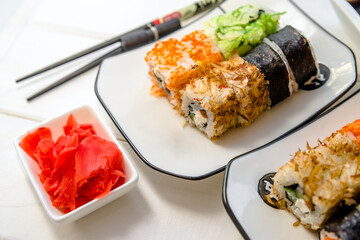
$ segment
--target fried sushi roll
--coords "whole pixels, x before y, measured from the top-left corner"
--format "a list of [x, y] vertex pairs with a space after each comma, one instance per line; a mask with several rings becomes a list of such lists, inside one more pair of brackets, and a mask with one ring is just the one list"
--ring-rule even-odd
[[233, 127], [236, 127], [237, 120], [236, 122], [237, 115], [234, 89], [232, 89], [223, 82], [213, 77], [207, 77], [194, 78], [186, 87], [183, 91], [182, 100], [182, 110], [187, 120], [191, 125], [196, 127], [211, 139], [214, 139]]
[[218, 137], [228, 130], [235, 127], [248, 125], [256, 119], [258, 115], [266, 109], [269, 103], [267, 89], [263, 74], [253, 65], [246, 62], [236, 54], [227, 61], [224, 61], [217, 64], [205, 64], [197, 68], [197, 77], [191, 79], [190, 83], [186, 85], [186, 88], [181, 91], [182, 95], [181, 100], [182, 103], [181, 108], [186, 118], [191, 125], [195, 126], [204, 133], [211, 139]]
[[308, 146], [306, 151], [298, 151], [292, 159], [278, 170], [273, 179], [273, 191], [267, 196], [268, 200], [273, 202], [278, 208], [286, 209], [297, 217], [302, 225], [310, 229], [317, 230], [323, 227], [326, 222], [341, 205], [351, 205], [356, 203], [356, 199], [360, 193], [360, 120], [357, 120], [319, 142], [317, 146], [313, 148]]
[[223, 60], [221, 53], [213, 43], [211, 39], [206, 36], [203, 31], [197, 30], [183, 37], [180, 41], [174, 38], [171, 38], [165, 41], [158, 41], [152, 50], [147, 53], [145, 60], [148, 64], [154, 85], [153, 88], [153, 92], [162, 90], [162, 94], [168, 97], [169, 101], [173, 104], [175, 108], [178, 108], [180, 104], [180, 96], [179, 91], [184, 88], [189, 81], [192, 73], [197, 66], [201, 64], [211, 62], [215, 63]]
[[281, 50], [284, 54], [292, 70], [294, 76], [297, 83], [301, 88], [305, 83], [310, 81], [317, 77], [318, 73], [318, 65], [315, 59], [315, 56], [312, 50], [310, 43], [303, 34], [302, 34], [292, 26], [288, 25], [276, 33], [268, 36], [268, 38], [276, 44]]

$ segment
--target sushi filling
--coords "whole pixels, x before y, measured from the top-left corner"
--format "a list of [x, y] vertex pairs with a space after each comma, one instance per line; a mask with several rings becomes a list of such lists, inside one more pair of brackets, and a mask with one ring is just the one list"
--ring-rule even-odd
[[302, 193], [299, 191], [298, 186], [296, 183], [295, 185], [289, 186], [288, 187], [284, 187], [286, 193], [286, 197], [293, 203], [295, 204], [297, 200], [301, 199], [302, 197]]
[[285, 201], [288, 210], [292, 212], [302, 223], [306, 225], [310, 225], [312, 229], [318, 229], [324, 217], [316, 206], [313, 207], [311, 202], [307, 200], [308, 196], [304, 194], [302, 188], [297, 184], [295, 184], [290, 186], [284, 187], [285, 192], [286, 196]]
[[189, 112], [188, 116], [192, 121], [198, 128], [206, 128], [208, 124], [208, 118], [206, 110], [202, 108], [201, 104], [199, 102], [195, 102], [190, 104], [189, 103], [188, 110], [189, 108]]
[[290, 205], [291, 205], [290, 208], [293, 208], [298, 209], [294, 211], [299, 212], [302, 216], [303, 216], [310, 213], [310, 210], [305, 201], [303, 198], [303, 195], [301, 190], [297, 183], [293, 185], [289, 186], [284, 188], [286, 195], [287, 201], [288, 199], [287, 204], [289, 204], [289, 200], [291, 202]]
[[171, 98], [172, 98], [172, 94], [173, 95], [171, 91], [165, 86], [165, 83], [163, 78], [165, 78], [158, 72], [152, 71], [152, 72], [155, 77], [155, 78], [158, 82], [158, 86], [164, 90], [167, 95]]
[[340, 239], [336, 234], [331, 232], [327, 232], [326, 230], [322, 229], [320, 232], [320, 239], [323, 240], [329, 239], [334, 240], [340, 240]]

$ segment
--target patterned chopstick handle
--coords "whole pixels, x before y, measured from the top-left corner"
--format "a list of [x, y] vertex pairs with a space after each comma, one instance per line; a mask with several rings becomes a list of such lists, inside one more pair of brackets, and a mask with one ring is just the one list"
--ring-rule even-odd
[[171, 13], [160, 18], [156, 19], [152, 22], [151, 21], [151, 25], [155, 26], [175, 18], [177, 18], [181, 21], [188, 19], [192, 17], [217, 5], [225, 1], [226, 0], [202, 0], [179, 10]]

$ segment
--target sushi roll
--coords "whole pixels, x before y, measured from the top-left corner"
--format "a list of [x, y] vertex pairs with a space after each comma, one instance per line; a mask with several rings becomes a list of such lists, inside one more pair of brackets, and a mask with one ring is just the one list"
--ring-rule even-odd
[[174, 38], [171, 38], [165, 41], [158, 41], [152, 50], [148, 52], [145, 58], [150, 70], [150, 74], [155, 87], [152, 88], [159, 92], [168, 97], [169, 100], [177, 109], [180, 105], [180, 96], [179, 91], [188, 83], [193, 71], [198, 65], [209, 62], [213, 62], [215, 63], [223, 60], [221, 53], [213, 43], [211, 39], [206, 36], [203, 31], [197, 30], [183, 37], [180, 41]]
[[237, 55], [233, 55], [228, 61], [224, 61], [217, 64], [210, 63], [199, 66], [196, 70], [197, 77], [191, 79], [189, 84], [181, 91], [182, 95], [181, 100], [182, 104], [181, 109], [189, 123], [197, 128], [204, 133], [211, 139], [218, 137], [228, 130], [235, 127], [248, 125], [256, 119], [258, 115], [264, 111], [267, 107], [269, 103], [267, 89], [263, 74], [253, 65], [246, 62]]
[[224, 82], [212, 77], [204, 77], [206, 76], [193, 79], [186, 87], [183, 91], [182, 98], [182, 110], [187, 120], [191, 125], [197, 127], [202, 132], [207, 135], [210, 139], [214, 139], [233, 127], [236, 127], [236, 106], [234, 89], [232, 89]]
[[265, 41], [246, 54], [243, 58], [248, 62], [256, 66], [265, 77], [265, 80], [269, 82], [269, 86], [268, 86], [270, 97], [271, 103], [271, 107], [288, 97], [294, 92], [297, 91], [297, 85], [295, 81], [294, 77], [285, 57], [280, 54], [278, 49], [276, 45], [270, 42], [265, 40]]
[[356, 200], [360, 193], [360, 119], [349, 124], [318, 143], [317, 147], [313, 147], [308, 146], [306, 151], [298, 151], [292, 159], [278, 170], [273, 179], [274, 183], [272, 192], [267, 197], [268, 200], [273, 202], [278, 208], [286, 209], [298, 218], [299, 222], [311, 230], [320, 230], [341, 205], [356, 205]]
[[[337, 214], [341, 216], [333, 217], [323, 228], [320, 233], [320, 240], [354, 240], [359, 239], [360, 235], [360, 205], [355, 206], [357, 207], [353, 207], [351, 212], [344, 214]], [[341, 212], [348, 212], [346, 207], [346, 209], [341, 209]]]
[[[245, 6], [238, 8], [234, 13], [211, 20], [205, 30], [196, 30], [179, 40], [172, 38], [165, 41], [158, 41], [152, 50], [147, 53], [145, 60], [148, 65], [152, 83], [151, 94], [158, 96], [166, 96], [175, 109], [186, 118], [189, 123], [199, 129], [211, 139], [218, 137], [231, 128], [249, 125], [266, 109], [271, 107], [288, 97], [298, 90], [299, 84], [303, 85], [317, 75], [317, 66], [307, 39], [291, 26], [287, 26], [278, 32], [277, 24], [281, 13], [266, 13], [250, 5]], [[244, 23], [242, 27], [238, 26], [239, 21]]]
[[299, 86], [302, 87], [318, 76], [318, 65], [315, 59], [312, 49], [308, 40], [297, 30], [291, 26], [287, 25], [276, 33], [270, 35], [264, 39], [262, 43], [244, 56], [245, 60], [257, 66], [264, 75], [266, 80], [269, 81], [269, 88], [271, 103], [272, 106], [283, 100], [297, 91]]
[[285, 56], [296, 80], [297, 84], [301, 87], [307, 82], [312, 80], [317, 77], [318, 73], [318, 65], [315, 59], [315, 56], [310, 45], [310, 42], [306, 39], [304, 35], [290, 25], [287, 25], [276, 33], [268, 36], [268, 39], [274, 42], [281, 50]]

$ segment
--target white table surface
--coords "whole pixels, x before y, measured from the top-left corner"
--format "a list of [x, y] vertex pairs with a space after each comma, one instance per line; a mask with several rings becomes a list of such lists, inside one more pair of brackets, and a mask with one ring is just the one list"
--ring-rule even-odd
[[[140, 160], [121, 136], [100, 105], [93, 91], [97, 68], [30, 102], [25, 100], [31, 93], [54, 80], [70, 68], [55, 75], [49, 75], [45, 78], [37, 79], [18, 85], [14, 84], [15, 79], [36, 69], [145, 23], [157, 17], [190, 4], [193, 0], [174, 1], [160, 0], [149, 1], [141, 0], [124, 1], [112, 0], [0, 0], [0, 239], [241, 239], [242, 237], [227, 214], [222, 202], [222, 193], [223, 173], [198, 181], [189, 181], [168, 176], [151, 169]], [[126, 195], [76, 222], [68, 224], [55, 224], [46, 215], [21, 166], [13, 144], [14, 137], [42, 121], [81, 104], [90, 104], [102, 115], [132, 157], [140, 176], [138, 186]], [[353, 31], [339, 11], [335, 10], [330, 0], [297, 0], [307, 12], [327, 30], [354, 50], [359, 67], [360, 49], [358, 41], [360, 33]], [[358, 83], [351, 91], [358, 89]]]

